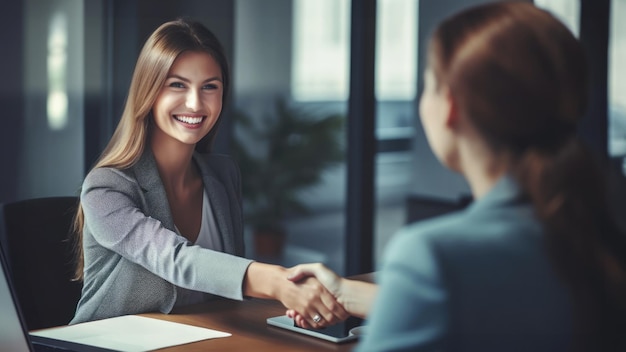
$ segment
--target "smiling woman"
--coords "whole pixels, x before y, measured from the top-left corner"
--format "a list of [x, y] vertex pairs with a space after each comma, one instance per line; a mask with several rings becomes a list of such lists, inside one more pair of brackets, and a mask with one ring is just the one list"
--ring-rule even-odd
[[[164, 165], [176, 165], [177, 161], [190, 160], [173, 152], [178, 149], [190, 150], [207, 135], [216, 123], [221, 112], [223, 91], [220, 67], [210, 54], [199, 51], [185, 51], [178, 56], [170, 69], [166, 80], [154, 104], [153, 112], [154, 128], [151, 135], [150, 146], [160, 168], [159, 171], [163, 179], [169, 203], [177, 228], [181, 235], [193, 243], [197, 242], [201, 228], [203, 201], [203, 184], [197, 175], [177, 184], [175, 178]], [[219, 243], [218, 238], [212, 238], [210, 248], [216, 249]], [[172, 170], [179, 168], [175, 166]]]
[[228, 157], [211, 153], [209, 147], [217, 129], [229, 84], [228, 66], [220, 43], [210, 31], [198, 23], [186, 20], [164, 23], [149, 38], [141, 51], [133, 76], [125, 109], [113, 136], [96, 165], [84, 180], [75, 225], [78, 249], [76, 278], [84, 280], [83, 290], [73, 323], [129, 314], [157, 311], [168, 313], [176, 306], [201, 302], [215, 295], [241, 300], [245, 296], [276, 299], [310, 319], [312, 325], [322, 327], [346, 318], [347, 314], [330, 293], [315, 279], [302, 284], [288, 282], [285, 268], [256, 262], [240, 257], [244, 251], [239, 167]]
[[222, 108], [223, 85], [219, 66], [212, 56], [204, 52], [189, 51], [180, 54], [170, 69], [166, 81], [159, 94], [153, 108], [154, 119], [156, 127], [152, 137], [152, 148], [170, 140], [176, 140], [185, 144], [194, 144], [200, 141], [213, 127], [217, 121]]

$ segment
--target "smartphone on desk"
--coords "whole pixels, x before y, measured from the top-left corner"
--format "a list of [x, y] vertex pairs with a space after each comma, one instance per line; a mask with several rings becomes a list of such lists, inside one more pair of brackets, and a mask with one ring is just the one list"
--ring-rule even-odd
[[359, 318], [351, 317], [345, 321], [325, 328], [317, 329], [307, 329], [299, 327], [295, 324], [294, 320], [285, 315], [268, 318], [267, 322], [268, 325], [289, 330], [295, 332], [337, 343], [341, 343], [356, 340], [364, 332], [363, 320]]

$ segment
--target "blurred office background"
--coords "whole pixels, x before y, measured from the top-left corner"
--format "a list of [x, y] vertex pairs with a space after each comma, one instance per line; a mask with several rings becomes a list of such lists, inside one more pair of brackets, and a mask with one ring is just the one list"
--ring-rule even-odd
[[[392, 234], [406, 223], [463, 206], [470, 200], [468, 187], [461, 178], [440, 166], [430, 151], [419, 121], [418, 107], [428, 34], [440, 19], [464, 7], [486, 0], [225, 0], [26, 0], [5, 3], [0, 14], [2, 54], [0, 97], [3, 115], [0, 130], [0, 203], [30, 198], [78, 194], [82, 180], [104, 147], [119, 119], [138, 52], [146, 37], [161, 23], [182, 16], [194, 18], [213, 30], [225, 46], [234, 77], [229, 105], [225, 107], [216, 152], [232, 154], [234, 144], [241, 141], [261, 156], [268, 142], [249, 139], [235, 116], [243, 114], [261, 126], [276, 116], [278, 99], [297, 111], [306, 111], [318, 117], [341, 115], [344, 123], [338, 136], [344, 158], [319, 171], [321, 182], [297, 191], [297, 197], [309, 210], [308, 214], [287, 211], [282, 222], [287, 240], [281, 255], [260, 258], [288, 265], [319, 260], [344, 275], [375, 269]], [[588, 46], [593, 76], [592, 105], [580, 132], [609, 163], [626, 174], [626, 66], [619, 64], [626, 62], [626, 23], [620, 20], [626, 13], [626, 0], [535, 0], [538, 5], [548, 9], [563, 20]], [[259, 257], [254, 248], [252, 224], [245, 228], [248, 256]], [[253, 172], [242, 177], [256, 177]]]

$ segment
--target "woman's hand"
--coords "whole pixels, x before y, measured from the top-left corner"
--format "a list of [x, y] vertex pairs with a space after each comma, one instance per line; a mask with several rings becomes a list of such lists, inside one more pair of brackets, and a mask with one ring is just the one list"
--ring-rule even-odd
[[[305, 281], [310, 279], [311, 277], [315, 277], [334, 297], [339, 303], [340, 299], [342, 278], [337, 275], [321, 263], [316, 263], [314, 264], [304, 264], [298, 265], [288, 270], [289, 274], [288, 279], [294, 282]], [[315, 327], [308, 322], [303, 316], [293, 309], [288, 309], [286, 315], [293, 319], [298, 326], [305, 328], [310, 328]], [[341, 321], [347, 319], [349, 315], [346, 315]]]
[[[322, 264], [317, 262], [316, 264], [301, 264], [289, 269], [289, 280], [296, 282], [314, 277], [331, 293], [339, 304], [351, 315], [363, 318], [367, 315], [375, 297], [378, 288], [375, 284], [359, 281], [346, 279], [339, 276]], [[288, 309], [286, 314], [294, 320], [298, 326], [306, 328], [314, 327], [306, 317], [299, 314], [297, 310]], [[342, 320], [348, 319], [346, 315]]]
[[342, 278], [329, 269], [324, 265], [320, 263], [314, 263], [312, 264], [301, 264], [288, 269], [289, 274], [288, 278], [290, 281], [297, 282], [305, 278], [314, 277], [332, 293], [337, 299], [341, 292]]
[[346, 319], [350, 315], [337, 301], [334, 296], [319, 280], [314, 277], [301, 278], [298, 282], [293, 282], [286, 279], [289, 275], [287, 269], [279, 266], [254, 262], [248, 268], [244, 282], [244, 295], [260, 298], [270, 298], [278, 300], [288, 309], [299, 315], [299, 320], [308, 327], [320, 328], [335, 324]]
[[284, 279], [286, 284], [279, 299], [289, 310], [299, 315], [300, 326], [305, 326], [315, 328], [319, 328], [329, 326], [345, 320], [350, 316], [348, 312], [337, 301], [333, 294], [327, 290], [319, 280], [313, 277], [307, 277], [295, 283]]

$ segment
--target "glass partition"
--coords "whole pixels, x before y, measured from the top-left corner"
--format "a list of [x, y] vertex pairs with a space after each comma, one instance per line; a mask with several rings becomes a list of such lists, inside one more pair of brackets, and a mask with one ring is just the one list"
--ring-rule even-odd
[[418, 11], [417, 2], [413, 0], [377, 0], [376, 64], [375, 68], [377, 108], [376, 133], [378, 144], [375, 164], [376, 210], [374, 238], [374, 265], [378, 263], [390, 238], [406, 221], [405, 200], [410, 187], [411, 167], [413, 158], [412, 141], [415, 135], [414, 120], [417, 115], [416, 106], [417, 77]]
[[235, 120], [234, 152], [242, 170], [247, 256], [288, 266], [304, 262], [322, 262], [341, 274], [344, 270], [346, 167], [344, 156], [346, 140], [345, 134], [349, 75], [349, 32], [350, 2], [346, 0], [237, 0], [235, 10], [235, 51], [233, 60]]
[[622, 160], [622, 172], [626, 176], [626, 68], [623, 64], [626, 60], [626, 23], [617, 15], [626, 13], [626, 0], [612, 0], [611, 5], [611, 12], [609, 46], [609, 70], [608, 74], [609, 86], [609, 100], [608, 104], [609, 130], [608, 136], [609, 144], [609, 155], [613, 158]]
[[551, 12], [556, 17], [568, 26], [571, 31], [577, 36], [579, 35], [580, 21], [580, 1], [564, 0], [534, 0], [535, 5]]

